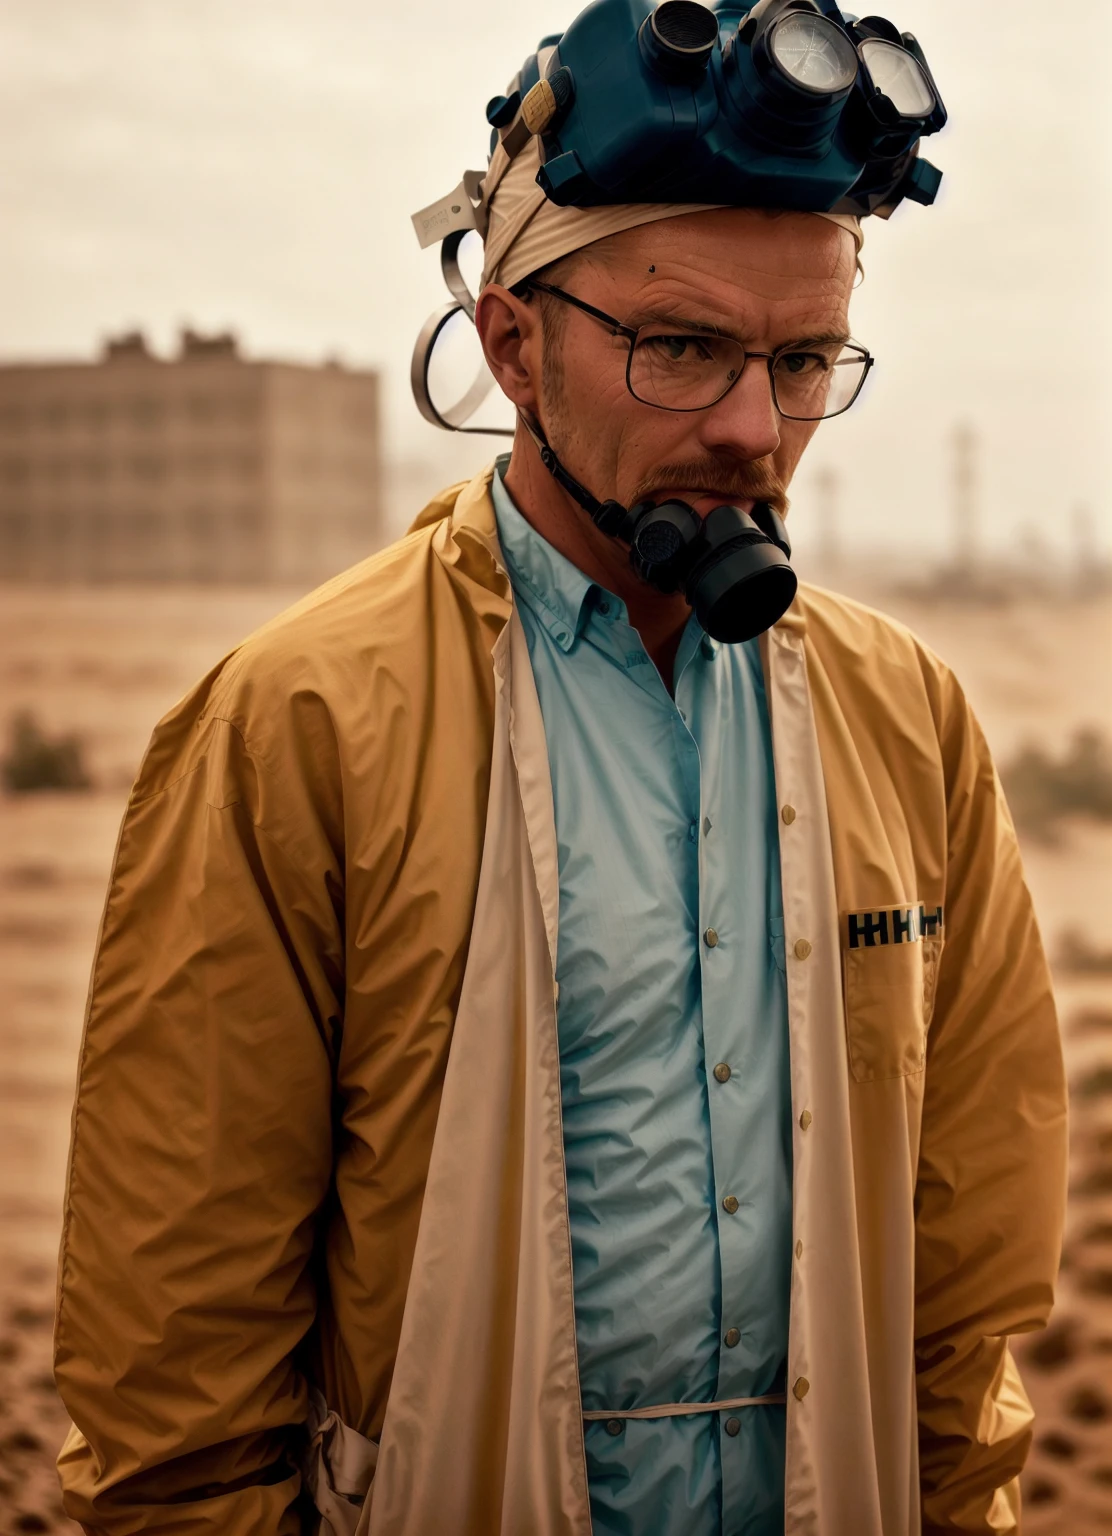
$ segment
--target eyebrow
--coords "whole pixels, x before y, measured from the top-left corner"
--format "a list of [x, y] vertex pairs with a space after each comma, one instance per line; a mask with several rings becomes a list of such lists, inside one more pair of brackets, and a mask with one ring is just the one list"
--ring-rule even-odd
[[[653, 312], [637, 323], [629, 322], [632, 329], [639, 330], [657, 323], [679, 330], [700, 334], [724, 336], [739, 342], [743, 346], [747, 346], [743, 338], [713, 323], [686, 317], [669, 316], [659, 312]], [[787, 340], [774, 350], [778, 352], [788, 348], [802, 348], [810, 345], [829, 344], [846, 344], [850, 339], [850, 333], [845, 331], [829, 331]]]

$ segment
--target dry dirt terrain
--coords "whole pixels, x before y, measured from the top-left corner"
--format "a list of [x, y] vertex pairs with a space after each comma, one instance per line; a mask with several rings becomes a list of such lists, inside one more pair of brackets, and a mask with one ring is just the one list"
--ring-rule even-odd
[[[126, 790], [154, 721], [227, 647], [284, 605], [292, 593], [195, 590], [34, 591], [10, 588], [0, 593], [0, 721], [29, 706], [47, 731], [80, 732], [96, 789], [88, 793], [0, 796], [0, 1155], [6, 1174], [0, 1196], [4, 1265], [0, 1275], [0, 1533], [73, 1530], [62, 1516], [52, 1462], [67, 1425], [49, 1376], [53, 1289], [73, 1085], [87, 979], [112, 852]], [[1060, 1297], [1051, 1329], [1019, 1344], [1025, 1379], [1040, 1416], [1025, 1489], [1027, 1533], [1112, 1532], [1112, 974], [1072, 963], [1056, 972], [1073, 1091], [1073, 1204]], [[1000, 761], [1028, 739], [1056, 752], [1078, 726], [1095, 725], [1112, 737], [1112, 706], [1107, 675], [1112, 649], [1112, 606], [1096, 601], [1018, 600], [1002, 608], [940, 606], [894, 594], [866, 580], [853, 593], [900, 615], [950, 661], [965, 682]], [[1060, 828], [1055, 841], [1025, 839], [1025, 859], [1049, 949], [1062, 955], [1061, 935], [1073, 929], [1097, 952], [1112, 950], [1112, 825], [1078, 821]]]

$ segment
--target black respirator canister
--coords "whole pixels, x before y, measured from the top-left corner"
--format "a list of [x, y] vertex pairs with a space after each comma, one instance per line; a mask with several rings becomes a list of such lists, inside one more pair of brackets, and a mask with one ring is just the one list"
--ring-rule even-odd
[[731, 644], [753, 639], [776, 623], [794, 600], [798, 582], [790, 563], [791, 546], [783, 521], [767, 502], [757, 502], [750, 513], [731, 505], [716, 506], [702, 518], [683, 500], [643, 501], [629, 508], [614, 500], [599, 502], [560, 462], [536, 423], [520, 418], [537, 445], [540, 458], [555, 480], [592, 518], [601, 531], [629, 545], [631, 567], [642, 580], [663, 594], [682, 591], [704, 630], [712, 639]]
[[741, 643], [765, 631], [781, 618], [795, 597], [798, 581], [789, 561], [791, 546], [782, 520], [767, 503], [756, 502], [751, 513], [730, 505], [717, 506], [700, 520], [684, 502], [672, 501], [633, 511], [636, 523], [631, 546], [631, 565], [644, 580], [662, 592], [681, 589], [707, 635], [726, 643]]
[[[688, 0], [593, 0], [562, 34], [544, 39], [506, 90], [487, 105], [492, 153], [499, 144], [511, 160], [533, 139], [540, 147], [537, 187], [560, 208], [655, 203], [756, 207], [887, 217], [904, 200], [933, 203], [942, 174], [919, 154], [919, 140], [943, 127], [947, 114], [919, 42], [880, 16], [850, 16], [833, 0], [721, 0], [712, 7]], [[598, 500], [562, 466], [537, 423], [523, 420], [550, 472], [605, 533], [627, 543], [636, 574], [661, 592], [683, 591], [708, 635], [728, 643], [743, 641], [771, 627], [791, 603], [797, 588], [784, 523], [769, 505], [715, 507], [703, 519], [681, 500], [626, 507]], [[440, 242], [442, 270], [453, 301], [428, 319], [417, 342], [410, 372], [415, 399], [426, 420], [453, 431], [501, 431], [467, 425], [494, 382], [485, 368], [452, 404], [434, 398], [429, 366], [439, 342], [458, 318], [474, 319], [475, 299], [460, 270], [459, 247], [468, 229], [486, 230], [481, 173], [467, 172], [455, 191], [413, 217], [422, 246]]]

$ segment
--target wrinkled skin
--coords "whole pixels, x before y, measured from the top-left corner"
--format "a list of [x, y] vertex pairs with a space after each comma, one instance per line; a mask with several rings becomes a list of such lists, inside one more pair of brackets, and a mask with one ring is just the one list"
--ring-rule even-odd
[[[480, 296], [476, 321], [489, 366], [505, 395], [523, 412], [539, 421], [565, 467], [601, 501], [611, 497], [627, 505], [653, 493], [680, 496], [702, 514], [726, 499], [748, 511], [758, 497], [785, 509], [785, 490], [818, 423], [782, 419], [773, 406], [766, 366], [759, 360], [748, 363], [739, 382], [720, 402], [702, 412], [669, 412], [640, 403], [625, 388], [626, 342], [590, 317], [564, 304], [548, 338], [560, 353], [545, 366], [545, 330], [538, 296], [521, 299], [494, 283]], [[624, 231], [561, 262], [555, 281], [569, 292], [634, 327], [654, 318], [709, 323], [761, 352], [825, 334], [849, 335], [848, 308], [855, 270], [854, 244], [848, 232], [814, 215], [727, 209], [684, 215]], [[689, 608], [682, 594], [658, 594], [633, 575], [625, 546], [599, 532], [585, 512], [551, 479], [530, 436], [519, 426], [505, 483], [531, 525], [590, 578], [622, 598], [662, 676], [668, 681]]]

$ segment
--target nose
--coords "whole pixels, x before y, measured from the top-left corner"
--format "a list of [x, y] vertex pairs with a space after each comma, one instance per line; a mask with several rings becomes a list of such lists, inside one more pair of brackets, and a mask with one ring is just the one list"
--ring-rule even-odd
[[780, 443], [780, 418], [773, 401], [768, 361], [762, 356], [748, 356], [741, 377], [729, 392], [713, 407], [702, 414], [699, 433], [701, 444], [708, 452], [724, 452], [748, 461], [763, 458], [775, 452]]

